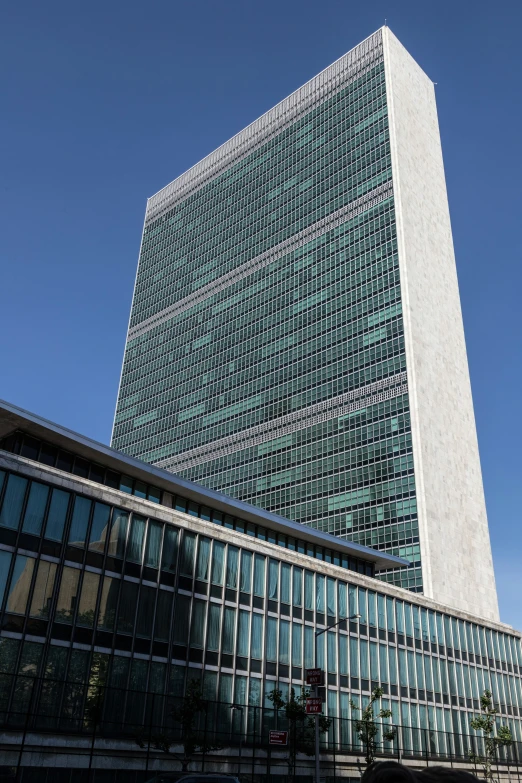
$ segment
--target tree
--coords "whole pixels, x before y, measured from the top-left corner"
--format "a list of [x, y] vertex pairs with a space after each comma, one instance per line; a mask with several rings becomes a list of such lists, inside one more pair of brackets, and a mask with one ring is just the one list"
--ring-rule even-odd
[[[171, 754], [182, 763], [182, 772], [187, 772], [189, 764], [196, 753], [206, 753], [213, 750], [218, 750], [220, 746], [208, 743], [205, 736], [201, 739], [197, 726], [199, 715], [206, 710], [207, 704], [202, 695], [200, 682], [193, 678], [187, 685], [185, 695], [180, 704], [173, 707], [170, 714], [173, 720], [180, 725], [180, 734], [162, 733], [152, 734], [149, 741], [155, 749]], [[141, 734], [136, 739], [138, 746], [144, 747], [146, 742]], [[183, 753], [172, 752], [171, 747], [181, 744]]]
[[492, 766], [495, 758], [498, 747], [511, 745], [514, 739], [508, 726], [499, 726], [496, 735], [494, 733], [496, 725], [496, 716], [498, 711], [493, 706], [492, 695], [491, 691], [486, 689], [482, 695], [480, 700], [481, 710], [482, 714], [473, 718], [470, 723], [472, 729], [483, 732], [484, 740], [484, 755], [478, 754], [471, 750], [469, 752], [470, 760], [481, 765], [483, 770], [485, 779], [490, 783], [494, 781]]
[[[377, 716], [374, 716], [373, 707], [375, 703], [383, 696], [383, 692], [382, 688], [376, 688], [372, 691], [370, 699], [366, 707], [360, 708], [350, 699], [351, 709], [357, 712], [361, 711], [361, 717], [355, 720], [355, 729], [365, 751], [365, 761], [368, 766], [375, 760], [377, 749], [377, 740], [379, 729], [376, 718], [388, 718], [393, 715], [390, 710], [381, 708]], [[391, 727], [388, 731], [383, 731], [383, 739], [392, 740], [395, 736], [395, 729]]]
[[[290, 773], [295, 774], [296, 755], [300, 752], [312, 757], [315, 752], [315, 720], [306, 714], [306, 699], [310, 695], [308, 690], [302, 691], [301, 695], [296, 696], [295, 689], [291, 688], [289, 697], [286, 701], [282, 695], [282, 691], [275, 689], [268, 695], [268, 699], [272, 702], [276, 710], [283, 711], [288, 723], [288, 764]], [[319, 733], [326, 733], [330, 727], [332, 720], [320, 714], [319, 719]]]

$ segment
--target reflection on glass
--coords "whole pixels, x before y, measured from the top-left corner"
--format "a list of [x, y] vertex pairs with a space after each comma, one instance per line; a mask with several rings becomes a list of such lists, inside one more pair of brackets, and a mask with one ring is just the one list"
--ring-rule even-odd
[[108, 529], [110, 514], [110, 506], [97, 502], [95, 502], [93, 517], [89, 540], [89, 550], [103, 552]]
[[6, 585], [12, 556], [11, 553], [0, 549], [0, 607], [2, 604]]
[[138, 597], [138, 584], [124, 580], [122, 584], [120, 602], [118, 614], [118, 632], [125, 633], [132, 633], [134, 629], [137, 599]]
[[157, 603], [155, 627], [154, 634], [154, 638], [163, 641], [168, 641], [170, 633], [172, 611], [173, 593], [163, 590], [159, 590]]
[[195, 599], [193, 603], [192, 618], [190, 640], [190, 646], [199, 648], [203, 647], [204, 638], [206, 607], [206, 602]]
[[302, 578], [303, 572], [301, 568], [294, 566], [293, 569], [293, 606], [302, 606]]
[[288, 604], [290, 603], [290, 588], [291, 568], [288, 564], [282, 563], [281, 566], [281, 602]]
[[113, 514], [108, 549], [108, 554], [113, 557], [123, 558], [125, 549], [129, 516], [129, 513], [120, 509], [114, 509]]
[[146, 520], [138, 515], [133, 514], [132, 519], [127, 550], [127, 560], [138, 563], [141, 563], [142, 559], [144, 536], [145, 536]]
[[39, 563], [37, 575], [32, 599], [30, 612], [31, 616], [48, 619], [49, 615], [56, 572], [56, 564], [41, 560]]
[[84, 574], [78, 611], [77, 621], [78, 625], [93, 627], [99, 581], [99, 575], [86, 571]]
[[224, 612], [223, 635], [223, 652], [229, 654], [234, 654], [235, 627], [235, 619], [236, 613], [235, 609], [226, 606]]
[[120, 580], [106, 576], [103, 581], [98, 618], [98, 627], [104, 630], [110, 631], [114, 630], [118, 595]]
[[79, 496], [75, 497], [74, 507], [69, 535], [69, 543], [75, 546], [85, 546], [90, 513], [92, 504], [89, 499]]
[[250, 613], [240, 609], [239, 616], [237, 646], [237, 654], [240, 656], [247, 657], [249, 650]]
[[78, 590], [78, 586], [80, 571], [77, 569], [69, 567], [64, 567], [61, 582], [58, 598], [55, 618], [57, 621], [71, 623], [76, 605]]
[[252, 553], [242, 550], [241, 555], [240, 589], [242, 592], [251, 593], [252, 571]]
[[25, 533], [29, 533], [35, 535], [40, 535], [42, 527], [49, 490], [48, 486], [33, 481], [31, 484], [22, 529]]
[[70, 496], [70, 493], [54, 488], [52, 493], [45, 532], [45, 538], [56, 541], [62, 540]]
[[254, 595], [264, 597], [265, 593], [265, 564], [266, 560], [264, 556], [256, 554], [254, 560]]
[[196, 538], [194, 534], [184, 531], [182, 542], [181, 556], [180, 561], [180, 573], [189, 576], [193, 575]]
[[14, 529], [18, 529], [20, 516], [26, 489], [28, 483], [26, 479], [11, 474], [9, 476], [1, 512], [0, 515], [0, 525], [6, 527]]
[[219, 649], [220, 628], [221, 618], [221, 605], [212, 603], [209, 606], [208, 632], [207, 649], [213, 651], [218, 651]]
[[178, 529], [166, 524], [165, 528], [163, 549], [162, 556], [162, 568], [171, 572], [175, 572], [176, 568], [178, 545]]
[[145, 563], [149, 567], [158, 569], [160, 560], [161, 543], [163, 528], [162, 524], [155, 522], [149, 522], [146, 550]]
[[212, 584], [219, 585], [223, 585], [224, 565], [224, 560], [225, 544], [214, 540], [213, 544], [212, 555], [211, 578]]
[[251, 652], [252, 658], [260, 659], [262, 658], [263, 638], [263, 623], [264, 619], [262, 615], [255, 613], [252, 616]]
[[210, 554], [210, 539], [200, 536], [197, 561], [196, 574], [196, 578], [208, 582]]
[[138, 611], [136, 632], [138, 636], [150, 638], [152, 634], [152, 628], [154, 617], [155, 600], [157, 591], [153, 588], [141, 585], [140, 593]]
[[16, 558], [8, 596], [6, 610], [11, 613], [24, 614], [26, 610], [27, 603], [35, 561], [34, 558], [18, 555]]
[[229, 545], [228, 549], [226, 575], [226, 588], [237, 589], [238, 571], [238, 549]]
[[279, 566], [278, 561], [270, 559], [269, 564], [269, 598], [273, 600], [277, 600], [278, 598]]

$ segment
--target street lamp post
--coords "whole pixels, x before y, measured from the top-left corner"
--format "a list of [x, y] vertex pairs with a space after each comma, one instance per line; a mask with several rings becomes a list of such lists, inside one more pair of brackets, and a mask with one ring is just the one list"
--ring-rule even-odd
[[[315, 668], [318, 668], [318, 651], [317, 640], [319, 636], [332, 629], [344, 622], [358, 619], [362, 616], [358, 613], [357, 613], [347, 618], [342, 618], [323, 629], [315, 631], [314, 640], [314, 654]], [[320, 783], [320, 749], [319, 714], [315, 714], [315, 783]], [[319, 685], [315, 685], [315, 696], [319, 698]]]

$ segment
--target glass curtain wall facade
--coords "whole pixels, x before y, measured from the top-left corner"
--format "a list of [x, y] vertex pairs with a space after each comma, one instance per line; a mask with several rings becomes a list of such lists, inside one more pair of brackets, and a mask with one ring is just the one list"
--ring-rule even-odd
[[319, 636], [317, 665], [327, 670], [326, 710], [334, 718], [351, 718], [350, 698], [359, 705], [378, 684], [384, 689], [384, 705], [392, 709], [392, 723], [412, 728], [404, 741], [414, 746], [419, 728], [442, 732], [436, 742], [450, 742], [443, 733], [468, 734], [484, 688], [491, 689], [503, 722], [511, 727], [515, 740], [522, 741], [522, 651], [520, 637], [505, 627], [484, 624], [474, 618], [452, 614], [418, 596], [410, 601], [408, 593], [310, 556], [211, 522], [205, 505], [178, 513], [112, 488], [99, 489], [78, 477], [61, 477], [9, 455], [0, 473], [0, 597], [2, 616], [0, 639], [0, 719], [24, 725], [29, 704], [34, 714], [54, 716], [47, 725], [66, 730], [81, 725], [95, 690], [104, 687], [103, 720], [143, 725], [150, 700], [140, 693], [154, 694], [158, 710], [163, 696], [182, 697], [187, 681], [201, 678], [204, 696], [210, 701], [269, 707], [268, 696], [276, 686], [284, 692], [304, 686], [304, 669], [314, 666], [314, 632], [359, 612], [360, 618]]
[[182, 185], [179, 197], [160, 210], [151, 199], [146, 218], [112, 440], [114, 447], [214, 489], [324, 531], [407, 558], [413, 565], [382, 573], [383, 578], [421, 593], [422, 580], [392, 178], [385, 75], [380, 31], [354, 50], [328, 84], [282, 115], [274, 129], [227, 163], [227, 157], [192, 188]]

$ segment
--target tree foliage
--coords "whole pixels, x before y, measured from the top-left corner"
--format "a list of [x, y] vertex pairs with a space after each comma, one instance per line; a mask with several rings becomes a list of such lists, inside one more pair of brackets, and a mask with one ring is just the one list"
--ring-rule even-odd
[[492, 692], [486, 689], [480, 698], [481, 714], [473, 718], [470, 723], [472, 729], [483, 732], [484, 742], [484, 754], [477, 754], [470, 749], [469, 756], [472, 761], [481, 765], [484, 773], [485, 780], [489, 783], [493, 783], [494, 779], [492, 766], [497, 753], [497, 749], [502, 746], [508, 746], [512, 744], [513, 738], [509, 727], [500, 725], [495, 734], [497, 710], [493, 707]]
[[[168, 733], [152, 734], [149, 741], [153, 747], [166, 753], [170, 753], [182, 763], [182, 772], [187, 772], [194, 755], [220, 749], [219, 745], [208, 743], [205, 736], [202, 737], [198, 727], [199, 717], [207, 708], [207, 704], [202, 696], [201, 685], [199, 681], [192, 679], [187, 686], [185, 695], [180, 704], [176, 704], [171, 711], [171, 717], [179, 726], [179, 732], [175, 734]], [[136, 739], [138, 746], [144, 747], [146, 742], [141, 734]], [[173, 752], [172, 748], [181, 745], [183, 753]]]
[[[300, 695], [296, 696], [295, 689], [291, 688], [289, 698], [285, 701], [281, 690], [275, 689], [267, 696], [277, 711], [282, 711], [288, 722], [288, 765], [291, 771], [295, 769], [296, 758], [298, 753], [302, 753], [312, 757], [315, 753], [315, 719], [306, 714], [306, 700], [311, 693], [305, 689]], [[319, 715], [319, 730], [322, 735], [329, 730], [332, 720], [323, 715]]]
[[[376, 719], [388, 718], [392, 716], [391, 710], [381, 708], [377, 715], [374, 715], [374, 704], [383, 697], [383, 692], [382, 688], [375, 688], [372, 692], [368, 704], [363, 708], [359, 707], [350, 699], [350, 704], [353, 711], [362, 713], [360, 718], [355, 719], [355, 730], [363, 746], [366, 764], [370, 765], [375, 759], [377, 751], [377, 746], [379, 730], [379, 726], [376, 722]], [[395, 729], [391, 728], [383, 732], [383, 739], [392, 741], [395, 736]]]

